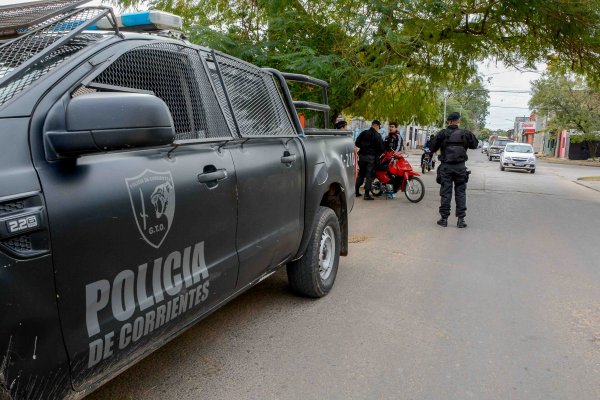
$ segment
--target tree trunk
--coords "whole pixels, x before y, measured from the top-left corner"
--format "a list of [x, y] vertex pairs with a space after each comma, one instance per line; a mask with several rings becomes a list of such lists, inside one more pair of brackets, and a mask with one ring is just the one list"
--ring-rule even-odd
[[591, 141], [591, 140], [587, 142], [589, 153], [592, 160], [596, 160], [597, 159], [596, 154], [597, 156], [598, 145], [599, 147], [600, 142], [596, 141]]

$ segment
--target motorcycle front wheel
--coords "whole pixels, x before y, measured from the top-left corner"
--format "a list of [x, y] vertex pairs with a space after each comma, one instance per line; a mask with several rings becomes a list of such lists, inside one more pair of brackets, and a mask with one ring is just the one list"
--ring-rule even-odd
[[425, 188], [423, 183], [420, 178], [415, 177], [411, 177], [405, 184], [405, 195], [408, 200], [413, 203], [417, 203], [423, 199], [425, 192]]

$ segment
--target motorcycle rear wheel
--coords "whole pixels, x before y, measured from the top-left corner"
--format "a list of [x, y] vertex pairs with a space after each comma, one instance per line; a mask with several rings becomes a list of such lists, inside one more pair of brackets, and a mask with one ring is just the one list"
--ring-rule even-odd
[[405, 184], [405, 195], [408, 200], [413, 203], [418, 203], [423, 199], [425, 192], [425, 188], [423, 183], [420, 178], [415, 177], [411, 177]]

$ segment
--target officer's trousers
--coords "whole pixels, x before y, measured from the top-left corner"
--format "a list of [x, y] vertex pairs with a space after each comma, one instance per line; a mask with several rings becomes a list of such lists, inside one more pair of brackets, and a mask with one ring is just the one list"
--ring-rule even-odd
[[359, 170], [358, 175], [355, 187], [355, 193], [359, 194], [359, 189], [363, 182], [365, 183], [365, 195], [371, 191], [372, 183], [374, 178], [376, 157], [375, 155], [359, 155], [359, 162], [358, 160]]
[[441, 204], [439, 210], [440, 215], [444, 218], [450, 217], [452, 193], [454, 186], [456, 209], [456, 216], [463, 219], [466, 215], [466, 192], [468, 177], [466, 167], [464, 163], [452, 164], [443, 163], [438, 167], [441, 180], [440, 194], [441, 198]]

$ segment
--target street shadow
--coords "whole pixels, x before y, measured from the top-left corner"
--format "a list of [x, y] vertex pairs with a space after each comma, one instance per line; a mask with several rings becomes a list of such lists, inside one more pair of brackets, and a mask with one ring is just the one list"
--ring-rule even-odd
[[180, 373], [183, 366], [197, 365], [203, 376], [219, 373], [220, 368], [214, 360], [216, 353], [220, 353], [238, 337], [256, 333], [258, 327], [277, 318], [277, 314], [288, 314], [289, 310], [308, 306], [315, 303], [314, 299], [305, 298], [295, 295], [289, 287], [285, 268], [281, 268], [279, 271], [196, 323], [187, 330], [91, 394], [86, 399], [93, 400], [155, 398], [148, 395], [148, 388], [160, 388], [164, 380]]

